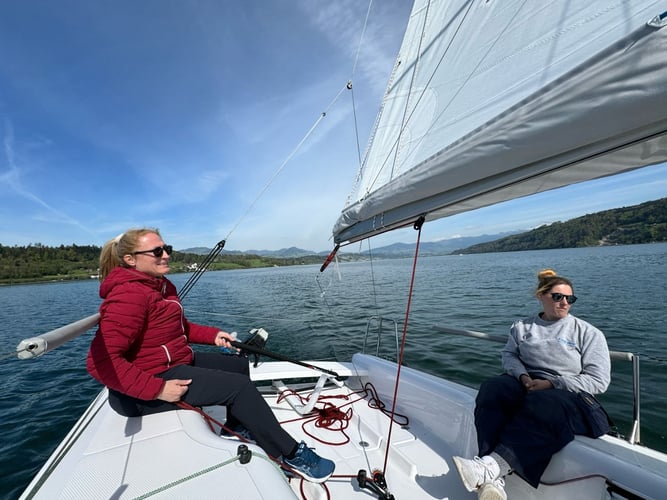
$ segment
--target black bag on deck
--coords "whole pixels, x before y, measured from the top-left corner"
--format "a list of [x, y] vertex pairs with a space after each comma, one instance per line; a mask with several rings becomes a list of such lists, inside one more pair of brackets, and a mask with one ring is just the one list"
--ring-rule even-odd
[[591, 394], [585, 391], [580, 391], [577, 395], [577, 403], [582, 412], [585, 416], [587, 422], [591, 433], [590, 437], [596, 438], [609, 432], [614, 425], [606, 411], [597, 399]]

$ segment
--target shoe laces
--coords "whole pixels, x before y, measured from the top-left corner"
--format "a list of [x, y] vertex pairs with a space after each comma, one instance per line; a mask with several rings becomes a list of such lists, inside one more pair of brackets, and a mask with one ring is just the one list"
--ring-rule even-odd
[[478, 456], [474, 456], [473, 460], [481, 469], [482, 480], [481, 484], [486, 483], [494, 483], [499, 482], [500, 486], [504, 486], [504, 480], [495, 474], [493, 470], [491, 465]]
[[313, 452], [311, 448], [302, 443], [296, 453], [292, 460], [298, 463], [311, 467], [318, 463], [318, 456]]

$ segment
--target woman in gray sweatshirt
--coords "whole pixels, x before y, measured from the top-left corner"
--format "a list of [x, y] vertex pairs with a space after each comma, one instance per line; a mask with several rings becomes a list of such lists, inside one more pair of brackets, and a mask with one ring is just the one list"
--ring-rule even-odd
[[573, 440], [576, 434], [597, 437], [609, 430], [605, 412], [590, 395], [603, 393], [610, 383], [610, 360], [608, 347], [603, 333], [592, 325], [570, 314], [570, 308], [576, 300], [571, 281], [549, 269], [538, 272], [538, 285], [535, 294], [542, 306], [542, 312], [513, 323], [508, 340], [502, 351], [502, 362], [505, 373], [482, 383], [476, 399], [475, 418], [479, 450], [479, 456], [469, 459], [453, 457], [464, 484], [469, 491], [477, 491], [481, 500], [506, 500], [503, 477], [512, 470], [536, 488], [553, 454]]

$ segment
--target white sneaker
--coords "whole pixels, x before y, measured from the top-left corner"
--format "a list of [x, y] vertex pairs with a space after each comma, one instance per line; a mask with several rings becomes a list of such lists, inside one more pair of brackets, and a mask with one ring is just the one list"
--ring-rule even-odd
[[507, 500], [507, 495], [504, 489], [505, 484], [503, 478], [498, 478], [490, 482], [486, 482], [482, 484], [478, 491], [478, 500]]
[[[485, 484], [491, 484], [500, 479], [504, 487], [504, 482], [499, 478], [500, 474], [500, 468], [497, 462], [491, 456], [485, 456], [481, 458], [476, 456], [472, 459], [465, 459], [454, 455], [453, 459], [463, 483], [467, 490], [471, 492], [478, 490]], [[489, 500], [496, 497], [488, 496]]]

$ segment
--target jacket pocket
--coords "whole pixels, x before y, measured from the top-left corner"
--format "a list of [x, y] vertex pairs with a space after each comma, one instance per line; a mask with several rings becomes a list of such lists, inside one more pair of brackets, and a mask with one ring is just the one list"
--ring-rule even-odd
[[580, 391], [577, 395], [577, 404], [584, 415], [590, 430], [590, 437], [596, 438], [609, 432], [614, 424], [604, 408], [596, 398], [591, 394], [585, 391]]

